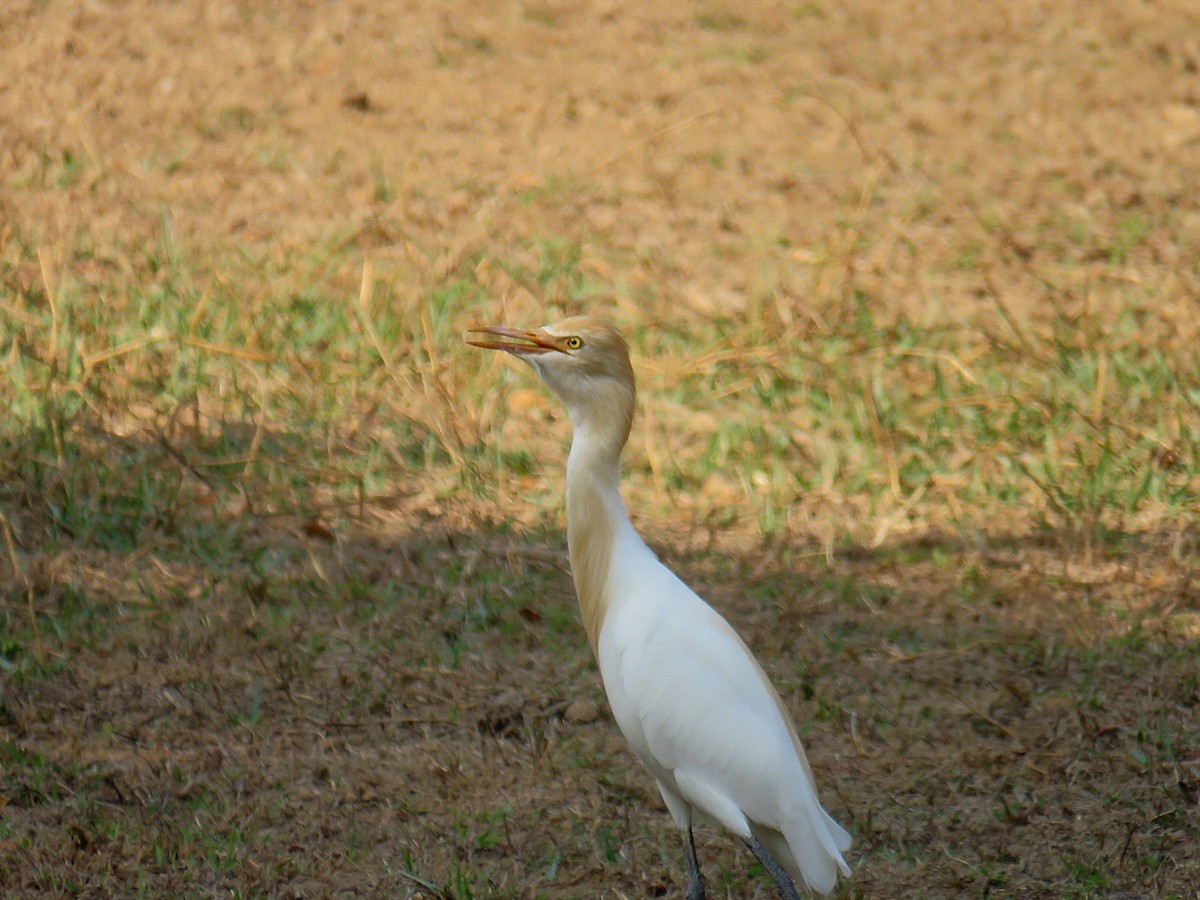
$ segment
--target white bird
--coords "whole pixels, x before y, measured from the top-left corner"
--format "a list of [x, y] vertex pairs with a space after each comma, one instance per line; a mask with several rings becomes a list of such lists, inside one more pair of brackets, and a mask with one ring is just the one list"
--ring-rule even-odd
[[619, 492], [620, 455], [630, 432], [635, 406], [635, 382], [627, 345], [611, 324], [593, 317], [574, 317], [534, 330], [491, 325], [472, 329], [474, 346], [505, 351], [529, 363], [567, 407], [574, 432], [567, 464], [566, 504], [570, 563], [583, 621], [616, 722], [639, 759], [653, 775], [675, 823], [683, 831], [688, 874], [687, 900], [702, 900], [706, 894], [696, 855], [692, 831], [695, 821], [714, 822], [742, 840], [772, 876], [783, 898], [798, 898], [793, 878], [824, 895], [834, 888], [838, 873], [851, 874], [843, 855], [852, 839], [821, 806], [807, 757], [783, 703], [749, 650], [729, 624], [657, 559], [632, 526]]

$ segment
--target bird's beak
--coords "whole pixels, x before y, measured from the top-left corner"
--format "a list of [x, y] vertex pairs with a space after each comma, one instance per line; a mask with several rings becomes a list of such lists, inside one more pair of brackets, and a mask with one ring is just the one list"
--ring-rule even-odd
[[467, 338], [466, 343], [481, 348], [505, 351], [519, 356], [541, 354], [551, 352], [564, 352], [558, 340], [543, 329], [530, 330], [503, 326], [481, 326], [468, 329], [468, 333], [489, 335], [512, 340], [496, 340], [488, 338], [477, 339]]

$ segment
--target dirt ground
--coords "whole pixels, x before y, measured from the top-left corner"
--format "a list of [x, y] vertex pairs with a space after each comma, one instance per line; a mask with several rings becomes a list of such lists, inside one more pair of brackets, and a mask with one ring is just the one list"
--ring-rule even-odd
[[[1132, 284], [1164, 298], [1140, 324], [1148, 341], [1200, 342], [1200, 7], [1191, 2], [666, 2], [222, 2], [10, 2], [0, 14], [0, 199], [5, 329], [24, 316], [17, 300], [65, 271], [95, 304], [118, 303], [119, 284], [155, 284], [157, 251], [187, 255], [196, 281], [254, 295], [283, 268], [355, 297], [365, 256], [413, 297], [438, 289], [466, 265], [493, 296], [496, 320], [538, 321], [578, 300], [529, 247], [550, 236], [582, 247], [578, 271], [611, 289], [611, 307], [667, 329], [674, 317], [742, 316], [822, 325], [870, 295], [880, 320], [954, 321], [997, 332], [1050, 315], [1044, 281], [1052, 279], [1071, 315], [1101, 315]], [[35, 673], [0, 670], [0, 890], [6, 897], [227, 896], [649, 897], [681, 894], [683, 856], [661, 801], [616, 734], [573, 609], [560, 521], [520, 501], [430, 492], [417, 465], [353, 510], [287, 510], [244, 525], [228, 558], [192, 553], [164, 530], [160, 543], [121, 553], [64, 537], [15, 462], [0, 498], [15, 542], [2, 549], [5, 660], [29, 605], [52, 612], [37, 639], [53, 663]], [[1200, 897], [1200, 539], [1194, 523], [1157, 519], [1115, 551], [1001, 523], [977, 540], [923, 537], [919, 522], [881, 545], [840, 549], [832, 565], [812, 542], [762, 541], [748, 522], [723, 532], [644, 519], [658, 550], [739, 626], [797, 716], [829, 809], [856, 837], [844, 897]], [[769, 883], [725, 837], [706, 831], [699, 844], [713, 897], [771, 896]], [[561, 474], [550, 467], [533, 475], [553, 494]], [[487, 263], [530, 259], [527, 270]]]

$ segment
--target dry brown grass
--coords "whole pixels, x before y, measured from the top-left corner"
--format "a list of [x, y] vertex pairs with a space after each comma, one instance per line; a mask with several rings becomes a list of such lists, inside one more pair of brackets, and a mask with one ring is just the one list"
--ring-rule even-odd
[[[1200, 268], [1199, 14], [1191, 3], [1004, 3], [971, 11], [951, 3], [405, 4], [132, 3], [9, 3], [0, 74], [0, 579], [0, 888], [9, 896], [652, 896], [677, 894], [682, 855], [652, 786], [616, 736], [574, 611], [563, 555], [560, 484], [568, 427], [528, 375], [461, 347], [461, 329], [482, 320], [535, 323], [580, 310], [607, 312], [632, 334], [643, 405], [627, 457], [629, 502], [653, 543], [747, 635], [798, 718], [831, 810], [855, 832], [855, 874], [842, 896], [1195, 897], [1200, 877], [1200, 531]], [[729, 841], [706, 834], [701, 851], [716, 896], [770, 895]]]

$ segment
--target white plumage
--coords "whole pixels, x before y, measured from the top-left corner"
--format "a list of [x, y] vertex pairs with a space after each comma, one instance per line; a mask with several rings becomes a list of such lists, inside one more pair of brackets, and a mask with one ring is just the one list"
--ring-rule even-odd
[[639, 759], [654, 776], [674, 821], [684, 832], [689, 873], [688, 900], [704, 898], [704, 885], [695, 856], [691, 827], [698, 820], [711, 821], [743, 840], [768, 869], [784, 898], [797, 897], [792, 878], [825, 895], [833, 889], [839, 872], [850, 875], [843, 853], [850, 847], [850, 836], [820, 805], [809, 764], [784, 706], [754, 657], [728, 623], [659, 561], [630, 523], [619, 493], [619, 456], [628, 436], [634, 409], [635, 388], [626, 343], [609, 324], [591, 317], [577, 317], [532, 331], [491, 325], [473, 331], [504, 339], [470, 339], [476, 346], [504, 350], [527, 360], [566, 404], [575, 430], [567, 468], [567, 511], [571, 564], [582, 613], [616, 722]]
[[849, 847], [850, 836], [824, 812], [773, 695], [758, 665], [732, 628], [641, 545], [632, 561], [624, 564], [599, 638], [598, 661], [614, 717], [637, 756], [652, 773], [678, 826], [686, 831], [695, 811], [740, 838], [758, 837], [787, 871], [824, 895], [833, 889], [839, 867], [848, 873], [840, 853]]

